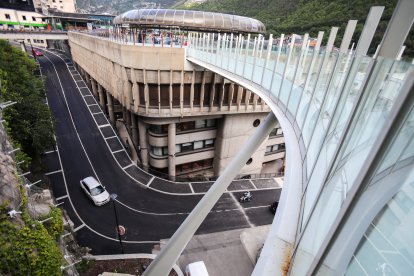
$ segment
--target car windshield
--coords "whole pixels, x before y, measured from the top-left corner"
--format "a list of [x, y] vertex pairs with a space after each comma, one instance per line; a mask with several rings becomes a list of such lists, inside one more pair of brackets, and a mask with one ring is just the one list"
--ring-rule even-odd
[[91, 194], [92, 196], [96, 196], [104, 192], [105, 190], [102, 186], [98, 186], [92, 189], [91, 190]]

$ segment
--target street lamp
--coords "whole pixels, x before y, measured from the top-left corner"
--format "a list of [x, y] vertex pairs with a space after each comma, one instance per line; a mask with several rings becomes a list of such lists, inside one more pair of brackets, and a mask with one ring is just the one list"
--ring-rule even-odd
[[115, 214], [116, 226], [116, 230], [118, 237], [121, 248], [122, 254], [124, 254], [124, 250], [122, 241], [120, 233], [120, 228], [119, 226], [117, 214], [115, 200], [117, 198], [117, 194], [114, 193], [110, 195], [110, 196], [113, 202], [114, 214]]

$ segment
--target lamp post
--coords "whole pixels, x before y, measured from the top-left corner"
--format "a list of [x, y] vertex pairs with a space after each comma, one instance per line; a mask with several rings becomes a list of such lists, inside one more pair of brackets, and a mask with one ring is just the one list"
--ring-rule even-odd
[[113, 202], [114, 214], [115, 214], [116, 226], [116, 230], [118, 237], [121, 248], [122, 254], [124, 254], [124, 250], [122, 241], [120, 233], [120, 229], [118, 221], [117, 212], [116, 208], [115, 199], [117, 198], [117, 194], [113, 193], [115, 194], [111, 194], [110, 196]]

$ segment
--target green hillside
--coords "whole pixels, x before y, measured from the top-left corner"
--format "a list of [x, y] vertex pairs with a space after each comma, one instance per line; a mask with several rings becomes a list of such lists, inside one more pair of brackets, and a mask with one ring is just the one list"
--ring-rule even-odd
[[[194, 3], [180, 6], [179, 8], [220, 12], [241, 15], [255, 18], [263, 22], [266, 26], [268, 34], [280, 35], [282, 33], [289, 34], [294, 33], [301, 34], [309, 32], [312, 37], [316, 37], [318, 31], [325, 31], [325, 39], [327, 39], [329, 31], [332, 26], [341, 27], [336, 42], [339, 46], [348, 19], [358, 19], [358, 24], [353, 39], [356, 43], [371, 6], [386, 6], [370, 51], [372, 54], [375, 50], [375, 48], [379, 43], [398, 0], [288, 0], [207, 0], [206, 2], [199, 4]], [[407, 41], [406, 55], [413, 57], [414, 55], [413, 49], [414, 41], [412, 34]]]

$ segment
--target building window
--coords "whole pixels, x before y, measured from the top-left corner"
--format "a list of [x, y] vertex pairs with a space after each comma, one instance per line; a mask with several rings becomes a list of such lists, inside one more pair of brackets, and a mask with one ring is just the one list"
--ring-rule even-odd
[[269, 135], [269, 137], [275, 137], [283, 135], [283, 132], [281, 128], [274, 128]]
[[167, 134], [168, 132], [168, 125], [164, 124], [166, 125], [150, 125], [149, 128], [150, 132], [154, 133], [155, 134]]
[[203, 148], [204, 144], [203, 146], [203, 141], [195, 141], [194, 144], [194, 149], [199, 149]]
[[10, 19], [10, 14], [5, 14], [5, 18], [8, 19]]
[[176, 128], [177, 132], [188, 131], [197, 129], [210, 128], [215, 127], [216, 125], [216, 119], [209, 119], [207, 120], [199, 120], [188, 122], [177, 123], [176, 126]]
[[176, 124], [176, 128], [177, 132], [192, 130], [195, 128], [194, 125], [194, 121], [190, 122], [184, 122]]
[[216, 119], [207, 119], [207, 123], [206, 126], [209, 127], [216, 127]]
[[36, 21], [36, 19], [33, 15], [32, 17], [32, 21]]
[[253, 122], [253, 126], [256, 127], [260, 125], [260, 121], [261, 120], [257, 119]]
[[253, 158], [249, 158], [247, 162], [246, 161], [246, 165], [247, 165], [251, 164], [253, 160], [251, 159]]
[[209, 148], [214, 147], [214, 139], [208, 139], [206, 140], [205, 140], [190, 142], [176, 145], [176, 153], [179, 153], [188, 152], [205, 148]]
[[26, 16], [23, 15], [22, 18], [23, 21], [26, 21]]
[[178, 175], [201, 170], [209, 168], [211, 168], [213, 164], [213, 159], [204, 159], [206, 160], [201, 160], [189, 163], [181, 164], [176, 166], [176, 174]]
[[278, 152], [279, 151], [281, 151], [285, 149], [285, 144], [283, 143], [281, 144], [271, 145], [266, 147], [265, 155], [266, 155]]
[[151, 146], [151, 153], [156, 156], [167, 156], [168, 154], [168, 147], [163, 147]]

